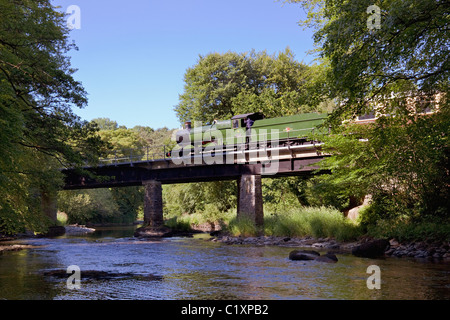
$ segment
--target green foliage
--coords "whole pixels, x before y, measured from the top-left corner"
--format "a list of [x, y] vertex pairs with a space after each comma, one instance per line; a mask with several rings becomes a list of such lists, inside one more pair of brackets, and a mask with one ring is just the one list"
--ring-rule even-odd
[[[419, 220], [413, 219], [409, 217], [402, 217], [400, 220], [398, 217], [394, 219], [388, 219], [384, 218], [376, 221], [371, 221], [366, 227], [366, 231], [368, 235], [377, 238], [394, 238], [401, 242], [414, 241], [450, 241], [450, 224], [447, 219], [432, 218], [432, 219], [427, 218]], [[367, 217], [364, 222], [366, 222]]]
[[[346, 117], [363, 112], [375, 105], [383, 109], [383, 113], [397, 113], [406, 109], [406, 105], [399, 109], [391, 97], [407, 93], [413, 97], [422, 96], [430, 99], [436, 93], [445, 93], [448, 98], [449, 90], [449, 72], [448, 57], [450, 53], [450, 37], [448, 31], [448, 16], [449, 4], [444, 1], [433, 0], [379, 1], [372, 2], [365, 0], [343, 1], [318, 1], [291, 0], [286, 2], [299, 3], [309, 13], [303, 24], [315, 28], [315, 42], [319, 49], [321, 57], [329, 61], [330, 67], [326, 82], [331, 98], [336, 98], [343, 102], [335, 112], [335, 116], [342, 115]], [[381, 11], [380, 29], [369, 30], [367, 23], [369, 16], [366, 9], [373, 4], [378, 5]], [[415, 106], [420, 108], [418, 100]]]
[[123, 187], [125, 188], [96, 189], [67, 191], [61, 191], [58, 195], [58, 207], [60, 211], [66, 213], [67, 217], [67, 223], [71, 224], [104, 223], [130, 223], [135, 222], [139, 211], [142, 207], [143, 197], [142, 188], [136, 187]]
[[235, 236], [256, 236], [262, 233], [267, 236], [292, 237], [303, 237], [310, 236], [318, 238], [325, 238], [327, 237], [334, 238], [339, 241], [351, 241], [356, 239], [362, 235], [362, 229], [358, 224], [346, 219], [341, 212], [333, 208], [319, 207], [304, 207], [300, 206], [287, 209], [280, 213], [274, 213], [265, 207], [265, 218], [263, 230], [259, 230], [249, 218], [245, 217], [238, 217], [234, 216], [228, 219], [226, 230], [231, 234]]
[[358, 225], [345, 218], [341, 212], [333, 208], [319, 207], [301, 207], [284, 210], [285, 212], [277, 214], [271, 214], [266, 211], [266, 216], [264, 230], [266, 235], [299, 237], [308, 236], [312, 236], [317, 238], [330, 237], [337, 239], [339, 241], [345, 241], [354, 240], [362, 234]]
[[227, 229], [233, 236], [237, 236], [248, 237], [257, 236], [259, 232], [258, 228], [255, 225], [253, 221], [249, 218], [244, 216], [245, 217], [234, 218], [230, 221], [227, 227]]
[[61, 226], [64, 226], [70, 223], [68, 221], [68, 216], [64, 212], [58, 211], [57, 214], [57, 224]]
[[262, 184], [263, 202], [269, 209], [271, 211], [275, 212], [284, 211], [286, 207], [298, 205], [309, 205], [309, 200], [307, 197], [307, 179], [300, 177], [281, 177], [283, 178], [262, 179]]
[[203, 198], [203, 194], [197, 183], [193, 183], [191, 184], [169, 185], [163, 185], [163, 194], [164, 212], [167, 212], [168, 215], [181, 215], [185, 213], [190, 214], [203, 209], [204, 200]]
[[118, 160], [117, 159], [125, 158], [130, 159], [130, 157], [135, 161], [151, 159], [158, 158], [164, 158], [164, 153], [166, 153], [173, 148], [174, 144], [171, 140], [171, 137], [174, 130], [170, 130], [166, 127], [155, 130], [149, 127], [139, 126], [129, 129], [124, 126], [119, 126], [113, 121], [106, 119], [106, 125], [103, 121], [104, 119], [96, 120], [97, 122], [101, 120], [102, 126], [109, 129], [100, 130], [99, 135], [103, 141], [109, 145], [109, 149], [107, 153], [107, 158]]
[[324, 151], [330, 153], [333, 157], [325, 158], [320, 167], [331, 171], [331, 175], [323, 175], [315, 180], [326, 185], [341, 195], [349, 196], [353, 195], [361, 197], [366, 194], [371, 194], [378, 212], [387, 218], [404, 215], [417, 216], [430, 215], [448, 218], [448, 210], [450, 206], [448, 160], [448, 131], [450, 118], [444, 110], [428, 116], [419, 116], [415, 119], [396, 117], [382, 117], [374, 125], [363, 125], [351, 124], [342, 126], [331, 135], [323, 138], [325, 143]]
[[183, 231], [192, 231], [192, 227], [195, 226], [208, 223], [209, 224], [217, 222], [224, 227], [230, 224], [230, 221], [234, 221], [236, 217], [236, 210], [232, 209], [225, 211], [219, 211], [214, 204], [207, 204], [205, 210], [189, 214], [185, 213], [181, 215], [177, 215], [165, 212], [165, 225], [176, 230]]
[[144, 196], [143, 187], [131, 186], [133, 187], [111, 188], [110, 190], [114, 202], [117, 206], [117, 210], [118, 214], [114, 222], [125, 223], [132, 223], [137, 220], [139, 213], [143, 211], [143, 204]]
[[[449, 3], [435, 0], [379, 1], [372, 2], [364, 0], [347, 1], [301, 0], [289, 0], [284, 2], [299, 3], [307, 12], [307, 17], [300, 24], [315, 29], [314, 39], [325, 69], [316, 85], [322, 84], [327, 97], [336, 100], [339, 106], [333, 112], [330, 123], [334, 125], [333, 135], [323, 138], [325, 146], [324, 150], [333, 156], [322, 162], [322, 168], [330, 170], [332, 175], [317, 177], [312, 181], [314, 193], [326, 203], [342, 208], [346, 207], [345, 198], [372, 194], [372, 205], [361, 214], [361, 226], [374, 233], [407, 238], [415, 234], [425, 235], [437, 221], [442, 221], [442, 227], [436, 228], [436, 234], [444, 234], [440, 231], [448, 227], [448, 211], [450, 207], [449, 154], [448, 144], [449, 126], [449, 67], [448, 62], [450, 43], [448, 28]], [[379, 118], [372, 126], [341, 125], [342, 120], [347, 120], [370, 111], [375, 111]], [[372, 3], [380, 7], [381, 13], [380, 29], [369, 30], [367, 23], [369, 16], [367, 9]], [[417, 115], [427, 108], [434, 110], [434, 115]]]
[[[67, 214], [70, 223], [131, 223], [143, 215], [143, 206], [144, 192], [142, 187], [123, 187], [117, 188], [68, 192], [59, 192], [59, 209]], [[104, 143], [109, 145], [109, 156], [113, 158], [128, 157], [131, 155], [141, 160], [145, 155], [147, 148], [151, 151], [158, 151], [162, 157], [162, 150], [160, 147], [163, 141], [168, 141], [173, 131], [165, 128], [155, 130], [151, 128], [142, 126], [137, 126], [131, 129], [118, 125], [116, 122], [106, 118], [94, 119], [93, 122], [98, 124], [102, 129], [97, 133]]]
[[209, 223], [213, 223], [220, 220], [221, 215], [221, 211], [215, 203], [207, 203], [205, 206], [205, 208], [202, 213], [203, 218]]
[[173, 215], [192, 214], [198, 212], [212, 212], [216, 210], [220, 212], [224, 212], [235, 206], [237, 197], [237, 189], [235, 181], [221, 181], [217, 182], [194, 183], [173, 185], [163, 185], [163, 192], [164, 210], [169, 215]]
[[128, 157], [133, 154], [133, 150], [136, 154], [136, 149], [143, 150], [144, 142], [141, 138], [137, 132], [124, 128], [109, 130], [100, 130], [99, 134], [103, 141], [107, 141], [111, 146], [111, 151], [108, 153], [117, 157]]
[[187, 219], [182, 216], [175, 216], [165, 220], [165, 225], [173, 230], [183, 232], [188, 232], [192, 231], [192, 227], [191, 229], [192, 224], [190, 220], [191, 219]]
[[103, 144], [96, 134], [97, 126], [83, 121], [72, 112], [72, 107], [84, 107], [87, 102], [85, 89], [73, 77], [75, 70], [71, 68], [67, 52], [76, 47], [68, 42], [68, 30], [63, 15], [55, 11], [49, 0], [20, 0], [16, 1], [0, 0], [0, 185], [0, 228], [1, 232], [13, 233], [27, 229], [44, 232], [49, 223], [41, 209], [40, 193], [54, 193], [63, 181], [59, 169], [65, 166], [81, 166], [87, 162], [95, 163], [99, 155], [103, 150]]
[[108, 118], [96, 118], [91, 121], [97, 124], [99, 129], [102, 130], [115, 130], [119, 128], [119, 126], [117, 122], [112, 120]]
[[97, 222], [104, 217], [112, 217], [117, 211], [117, 207], [108, 189], [91, 189], [83, 191], [79, 190], [71, 191], [63, 191], [58, 193], [58, 206], [59, 210], [66, 213], [68, 218], [67, 223], [72, 224], [76, 223], [85, 224], [89, 222]]
[[184, 93], [180, 95], [180, 103], [174, 108], [181, 123], [188, 120], [210, 122], [215, 119], [228, 119], [237, 114], [259, 111], [263, 112], [267, 117], [272, 117], [295, 114], [303, 112], [319, 111], [316, 107], [312, 107], [309, 81], [320, 75], [319, 67], [309, 67], [296, 61], [291, 50], [288, 48], [277, 55], [269, 55], [265, 52], [253, 52], [240, 54], [233, 52], [228, 52], [223, 54], [213, 53], [200, 57], [196, 65], [186, 71]]
[[317, 205], [329, 205], [342, 210], [348, 206], [350, 197], [362, 198], [365, 194], [370, 194], [374, 176], [383, 170], [382, 164], [377, 160], [380, 150], [372, 146], [368, 141], [371, 130], [370, 126], [352, 125], [337, 128], [332, 134], [321, 137], [320, 139], [324, 144], [323, 151], [331, 155], [320, 162], [320, 169], [329, 171], [331, 174], [326, 174], [315, 177], [309, 181], [307, 192], [310, 200], [310, 204]]

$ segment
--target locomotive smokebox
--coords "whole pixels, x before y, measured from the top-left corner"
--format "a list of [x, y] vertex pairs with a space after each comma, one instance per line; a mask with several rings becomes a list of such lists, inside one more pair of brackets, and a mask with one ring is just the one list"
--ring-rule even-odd
[[178, 130], [176, 133], [176, 140], [177, 144], [188, 144], [186, 143], [190, 142], [190, 130], [182, 129], [183, 130]]

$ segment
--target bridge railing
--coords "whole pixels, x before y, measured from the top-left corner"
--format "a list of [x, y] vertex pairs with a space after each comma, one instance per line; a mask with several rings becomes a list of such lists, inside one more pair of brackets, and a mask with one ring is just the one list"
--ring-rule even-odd
[[169, 158], [167, 153], [171, 151], [171, 146], [167, 145], [158, 145], [156, 146], [147, 146], [142, 148], [126, 149], [112, 151], [104, 158], [99, 159], [100, 164], [103, 165], [138, 162], [145, 161], [151, 161], [159, 159], [164, 159]]

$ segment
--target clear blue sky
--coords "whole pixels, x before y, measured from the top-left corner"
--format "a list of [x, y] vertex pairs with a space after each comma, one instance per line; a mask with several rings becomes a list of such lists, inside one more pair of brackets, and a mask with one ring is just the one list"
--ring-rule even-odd
[[82, 82], [88, 94], [89, 103], [85, 109], [74, 109], [75, 113], [87, 121], [99, 117], [106, 117], [130, 128], [136, 125], [150, 126], [155, 129], [166, 126], [171, 129], [180, 127], [173, 108], [178, 102], [179, 94], [183, 93], [183, 77], [186, 69], [195, 65], [200, 54], [205, 55], [211, 52], [248, 52], [253, 49], [260, 51], [266, 50], [270, 54], [283, 51], [288, 45], [295, 54], [298, 61], [310, 63], [314, 58], [306, 53], [313, 48], [312, 32], [303, 30], [297, 23], [304, 14], [303, 9], [299, 6], [271, 0], [81, 0], [52, 0], [52, 4], [61, 6], [61, 11], [65, 11], [71, 5], [77, 5], [81, 12], [81, 29], [71, 30], [71, 37], [79, 47], [79, 51], [70, 51], [72, 67], [77, 68], [75, 79]]

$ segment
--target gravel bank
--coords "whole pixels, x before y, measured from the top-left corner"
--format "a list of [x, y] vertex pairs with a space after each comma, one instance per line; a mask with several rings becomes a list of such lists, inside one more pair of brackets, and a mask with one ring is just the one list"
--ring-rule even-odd
[[94, 228], [90, 228], [83, 225], [79, 225], [75, 224], [76, 225], [69, 225], [65, 226], [65, 234], [68, 235], [81, 235], [95, 232], [95, 230]]
[[[262, 246], [271, 245], [287, 247], [305, 247], [321, 249], [331, 251], [337, 253], [352, 253], [352, 250], [364, 243], [372, 241], [374, 239], [365, 238], [358, 241], [350, 242], [339, 242], [334, 239], [328, 238], [322, 238], [304, 237], [300, 238], [292, 237], [275, 237], [271, 236], [249, 237], [237, 237], [225, 235], [220, 235], [212, 238], [210, 240], [225, 243], [231, 245], [249, 245]], [[384, 256], [401, 257], [407, 257], [420, 259], [437, 260], [442, 260], [450, 262], [450, 247], [448, 242], [426, 242], [428, 241], [400, 243], [394, 239], [390, 239], [389, 244], [384, 252]]]

